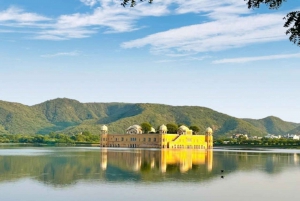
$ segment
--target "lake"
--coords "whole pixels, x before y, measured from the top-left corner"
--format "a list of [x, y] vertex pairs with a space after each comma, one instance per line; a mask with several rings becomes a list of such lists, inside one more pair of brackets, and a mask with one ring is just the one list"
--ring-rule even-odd
[[0, 185], [1, 201], [41, 201], [39, 200], [50, 201], [86, 200], [90, 201], [99, 200], [119, 200], [126, 201], [139, 199], [145, 201], [162, 200], [166, 201], [201, 200], [207, 201], [214, 200], [248, 201], [267, 200], [277, 201], [288, 200], [297, 200], [300, 181], [300, 150], [236, 150], [216, 149], [212, 151], [177, 150], [135, 149], [105, 149], [97, 147], [28, 147], [0, 145]]

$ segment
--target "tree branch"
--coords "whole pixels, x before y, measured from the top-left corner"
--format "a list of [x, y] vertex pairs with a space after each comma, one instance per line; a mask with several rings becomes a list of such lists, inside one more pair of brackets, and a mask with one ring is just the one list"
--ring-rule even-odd
[[281, 6], [283, 2], [287, 2], [287, 0], [245, 0], [243, 1], [248, 1], [247, 4], [249, 9], [252, 8], [259, 8], [260, 6], [260, 4], [266, 4], [269, 8], [270, 9], [277, 9]]
[[[124, 7], [125, 7], [130, 4], [130, 7], [134, 7], [136, 4], [136, 0], [120, 0], [122, 1], [121, 5]], [[148, 3], [152, 3], [154, 1], [152, 0], [148, 0]], [[140, 2], [146, 1], [144, 0], [140, 0]]]
[[298, 46], [300, 46], [300, 11], [295, 11], [287, 14], [283, 19], [287, 20], [286, 21], [284, 25], [284, 27], [288, 28], [288, 30], [286, 32], [287, 35], [290, 35], [289, 40]]

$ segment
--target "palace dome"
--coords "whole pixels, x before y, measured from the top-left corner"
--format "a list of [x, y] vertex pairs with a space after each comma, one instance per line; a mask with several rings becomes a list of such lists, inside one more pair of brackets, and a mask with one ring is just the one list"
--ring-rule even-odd
[[141, 129], [141, 126], [139, 125], [133, 125], [132, 128], [139, 129]]
[[167, 128], [164, 124], [160, 126], [159, 130], [162, 131], [167, 131]]
[[101, 127], [101, 131], [107, 131], [108, 129], [109, 128], [105, 125], [104, 125], [102, 126]]
[[156, 131], [152, 126], [150, 132], [151, 132], [155, 133]]
[[181, 125], [179, 128], [179, 129], [187, 131], [188, 130], [190, 129], [184, 125]]
[[206, 130], [207, 133], [212, 133], [213, 131], [209, 126]]

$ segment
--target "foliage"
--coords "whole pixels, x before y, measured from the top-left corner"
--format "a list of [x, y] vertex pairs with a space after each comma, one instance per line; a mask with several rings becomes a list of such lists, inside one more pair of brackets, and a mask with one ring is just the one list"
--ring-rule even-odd
[[30, 135], [18, 134], [20, 135], [4, 134], [0, 135], [0, 143], [25, 143], [46, 144], [51, 144], [62, 143], [66, 144], [83, 143], [81, 142], [88, 143], [99, 143], [100, 139], [100, 137], [101, 136], [92, 134], [87, 131], [82, 133], [78, 134], [72, 136], [60, 133], [50, 133], [46, 135], [40, 135], [38, 134], [34, 135]]
[[223, 124], [219, 130], [217, 130], [215, 134], [217, 135], [221, 135], [225, 132], [227, 136], [234, 134], [246, 134], [249, 136], [263, 136], [267, 133], [265, 132], [259, 128], [256, 127], [247, 122], [240, 119], [234, 118], [230, 117], [232, 118], [228, 118]]
[[150, 123], [146, 122], [143, 123], [139, 126], [141, 126], [144, 133], [146, 133], [150, 132], [152, 127]]
[[[286, 32], [287, 35], [290, 35], [289, 40], [295, 44], [298, 44], [296, 45], [300, 46], [300, 11], [294, 11], [289, 13], [282, 19], [284, 19], [287, 21], [284, 23], [284, 27], [288, 28]], [[248, 2], [247, 3], [249, 9], [252, 8], [259, 8], [260, 6], [260, 4], [265, 4], [271, 9], [277, 9], [281, 6], [283, 2], [287, 2], [287, 0], [244, 0]]]
[[[188, 106], [173, 106], [158, 104], [137, 104], [115, 103], [81, 103], [75, 100], [65, 98], [52, 100], [33, 106], [27, 106], [20, 104], [0, 101], [0, 134], [21, 134], [25, 135], [30, 134], [40, 134], [45, 135], [49, 133], [62, 133], [70, 135], [76, 135], [79, 133], [87, 131], [94, 134], [100, 134], [101, 125], [105, 124], [108, 125], [109, 133], [116, 134], [124, 134], [126, 129], [131, 125], [147, 122], [155, 127], [171, 122], [175, 124], [183, 124], [188, 126], [197, 125], [199, 128], [198, 134], [203, 134], [208, 126], [212, 127], [215, 132], [214, 134], [220, 136], [227, 135], [227, 136], [238, 133], [242, 133], [250, 135], [264, 136], [268, 133], [279, 134], [284, 134], [300, 126], [300, 124], [282, 121], [281, 119], [274, 117], [269, 117], [260, 120], [248, 119], [237, 119], [204, 107]], [[177, 128], [168, 130], [173, 133], [177, 133]], [[77, 138], [84, 142], [86, 137], [81, 136]], [[30, 141], [30, 139], [24, 139], [24, 141]]]
[[[122, 1], [121, 5], [124, 7], [127, 7], [125, 6], [130, 5], [130, 7], [134, 7], [136, 5], [136, 1], [139, 1], [137, 0], [120, 0]], [[149, 3], [152, 3], [154, 1], [152, 0], [148, 0]], [[142, 2], [145, 0], [138, 0]]]
[[288, 13], [284, 19], [286, 19], [286, 21], [284, 25], [284, 27], [288, 28], [286, 32], [287, 35], [290, 35], [289, 40], [295, 44], [298, 44], [296, 45], [300, 46], [300, 11], [294, 11], [289, 13]]
[[[284, 27], [288, 28], [286, 32], [287, 35], [290, 35], [289, 38], [290, 41], [299, 46], [300, 46], [300, 11], [295, 11], [288, 13], [283, 19], [287, 20], [284, 24]], [[277, 9], [281, 6], [283, 2], [287, 2], [287, 0], [245, 0], [243, 1], [247, 1], [247, 5], [249, 9], [252, 8], [259, 8], [261, 4], [265, 4], [266, 5], [271, 9]], [[134, 7], [136, 4], [137, 0], [121, 0], [122, 1], [121, 6], [125, 7], [130, 4], [130, 7]], [[152, 3], [153, 1], [154, 0], [150, 0], [147, 2]], [[142, 2], [145, 0], [139, 0]]]
[[290, 132], [293, 133], [298, 133], [295, 131], [291, 131], [292, 130], [296, 128], [294, 127], [298, 127], [298, 124], [294, 123], [286, 122], [278, 118], [273, 116], [270, 116], [265, 118], [257, 120], [251, 119], [243, 119], [258, 128], [262, 130], [264, 130], [264, 132], [273, 134], [277, 134], [277, 135], [286, 133], [290, 131]]
[[281, 5], [282, 3], [288, 1], [286, 0], [244, 0], [247, 1], [248, 8], [259, 8], [260, 6], [260, 4], [265, 4], [271, 9], [278, 9]]
[[166, 124], [166, 125], [168, 132], [168, 133], [173, 134], [177, 133], [178, 127], [177, 125], [172, 123], [170, 123]]
[[225, 145], [223, 144], [230, 145], [249, 145], [265, 146], [271, 146], [280, 147], [285, 146], [283, 147], [294, 146], [300, 146], [300, 140], [296, 140], [284, 138], [277, 138], [279, 139], [273, 138], [274, 139], [268, 138], [262, 138], [261, 140], [257, 139], [247, 139], [244, 137], [240, 136], [238, 139], [226, 138], [227, 139], [221, 138], [215, 139], [214, 141], [214, 145]]
[[295, 128], [294, 129], [287, 132], [286, 133], [296, 134], [300, 134], [300, 126], [299, 126]]
[[201, 129], [197, 126], [193, 125], [194, 126], [190, 126], [189, 129], [193, 130], [193, 134], [197, 134], [200, 130]]

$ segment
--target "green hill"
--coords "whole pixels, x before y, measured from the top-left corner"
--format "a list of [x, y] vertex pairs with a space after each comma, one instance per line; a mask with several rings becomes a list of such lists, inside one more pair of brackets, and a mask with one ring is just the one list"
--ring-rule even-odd
[[300, 125], [295, 123], [290, 122], [286, 122], [277, 117], [271, 116], [265, 118], [257, 120], [251, 119], [243, 119], [246, 121], [258, 128], [259, 128], [265, 132], [272, 134], [282, 134], [294, 129]]
[[12, 103], [8, 102], [0, 101], [0, 132], [2, 133], [21, 134], [36, 133], [38, 132], [45, 127], [51, 126], [51, 123], [47, 121], [47, 120], [43, 114], [42, 114], [34, 108], [17, 103]]
[[296, 128], [291, 130], [285, 133], [294, 134], [300, 134], [300, 126], [296, 127]]
[[99, 133], [101, 125], [108, 124], [110, 133], [124, 133], [125, 129], [134, 124], [140, 124], [144, 122], [149, 122], [155, 129], [162, 124], [172, 123], [189, 125], [197, 125], [200, 129], [200, 133], [204, 133], [207, 126], [212, 127], [216, 135], [220, 136], [238, 133], [245, 133], [251, 135], [255, 135], [262, 136], [268, 133], [281, 134], [296, 128], [299, 124], [284, 121], [276, 117], [268, 117], [260, 120], [248, 119], [238, 119], [225, 114], [220, 113], [209, 108], [193, 106], [173, 106], [160, 104], [136, 103], [138, 104], [118, 103], [81, 103], [75, 100], [64, 98], [60, 98], [51, 100], [32, 106], [28, 106], [17, 103], [13, 103], [0, 101], [0, 134], [47, 134], [51, 132], [60, 132], [70, 134], [74, 134], [85, 131], [93, 133]]

